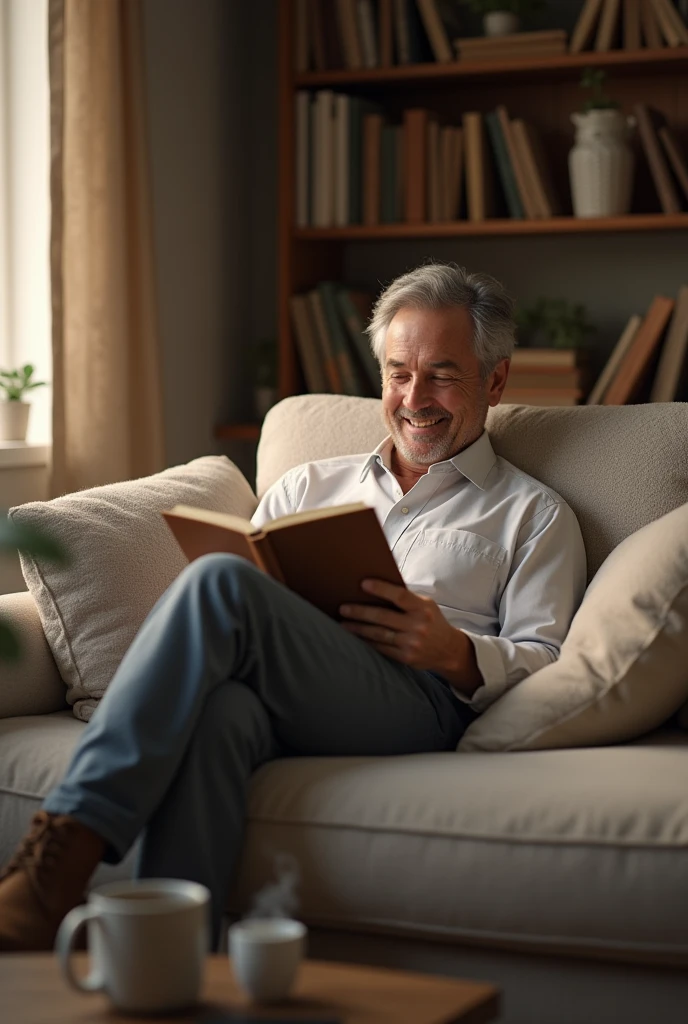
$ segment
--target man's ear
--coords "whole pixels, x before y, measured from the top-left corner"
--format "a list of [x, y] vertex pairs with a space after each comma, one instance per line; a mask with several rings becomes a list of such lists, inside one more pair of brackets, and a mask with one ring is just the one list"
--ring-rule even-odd
[[510, 359], [503, 359], [497, 365], [488, 378], [487, 385], [488, 383], [487, 393], [488, 401], [490, 406], [496, 406], [500, 400], [507, 381], [510, 364]]

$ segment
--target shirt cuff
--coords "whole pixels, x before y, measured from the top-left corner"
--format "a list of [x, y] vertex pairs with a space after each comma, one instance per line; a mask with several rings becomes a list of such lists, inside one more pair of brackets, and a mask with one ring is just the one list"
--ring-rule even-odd
[[503, 691], [506, 683], [506, 674], [503, 662], [497, 646], [493, 642], [492, 637], [472, 633], [466, 630], [461, 630], [471, 642], [475, 652], [477, 665], [483, 679], [483, 684], [476, 689], [471, 697], [452, 687], [453, 692], [459, 700], [467, 704], [475, 711], [481, 712], [494, 702]]

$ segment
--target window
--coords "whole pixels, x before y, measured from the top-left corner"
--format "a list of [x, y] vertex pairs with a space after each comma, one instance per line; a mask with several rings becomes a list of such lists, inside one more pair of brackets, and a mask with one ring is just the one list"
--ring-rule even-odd
[[[49, 164], [48, 0], [0, 0], [0, 365], [4, 368], [30, 362], [35, 365], [37, 379], [51, 380], [49, 233], [50, 229]], [[51, 438], [51, 388], [41, 388], [30, 394], [32, 405], [28, 441], [43, 444]]]

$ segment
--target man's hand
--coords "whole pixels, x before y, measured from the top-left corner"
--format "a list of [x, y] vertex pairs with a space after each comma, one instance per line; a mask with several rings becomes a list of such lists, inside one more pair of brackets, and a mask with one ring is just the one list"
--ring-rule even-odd
[[344, 628], [368, 642], [381, 653], [413, 668], [435, 672], [469, 697], [484, 683], [476, 662], [473, 645], [465, 634], [449, 624], [434, 601], [397, 585], [378, 580], [364, 580], [361, 584], [362, 590], [391, 602], [398, 610], [375, 606], [353, 604], [340, 606], [340, 613], [347, 621], [341, 622]]

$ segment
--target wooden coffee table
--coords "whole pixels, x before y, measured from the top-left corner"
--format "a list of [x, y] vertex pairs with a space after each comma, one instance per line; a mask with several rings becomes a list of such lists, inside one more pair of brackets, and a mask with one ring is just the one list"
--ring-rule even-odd
[[[293, 995], [288, 1001], [258, 1010], [250, 1006], [235, 983], [226, 956], [209, 956], [201, 1004], [191, 1013], [165, 1017], [117, 1016], [103, 994], [80, 994], [67, 987], [60, 974], [56, 958], [52, 953], [32, 954], [0, 954], [0, 1018], [8, 1024], [85, 1024], [120, 1019], [128, 1024], [209, 1024], [228, 1024], [254, 1020], [287, 1021], [292, 1020], [339, 1021], [343, 1024], [485, 1024], [496, 1019], [499, 1009], [499, 993], [495, 987], [481, 983], [415, 973], [314, 961], [304, 961]], [[87, 973], [86, 954], [75, 954], [77, 973]]]

